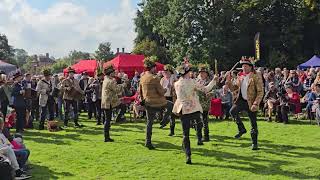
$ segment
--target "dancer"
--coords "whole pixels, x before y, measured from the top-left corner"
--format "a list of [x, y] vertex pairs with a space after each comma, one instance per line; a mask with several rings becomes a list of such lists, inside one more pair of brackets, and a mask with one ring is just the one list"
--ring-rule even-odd
[[251, 124], [252, 129], [251, 130], [252, 146], [252, 150], [258, 150], [258, 136], [257, 117], [257, 112], [264, 93], [263, 88], [263, 82], [260, 74], [257, 73], [254, 69], [253, 58], [242, 57], [240, 63], [242, 66], [242, 72], [238, 76], [236, 84], [232, 82], [230, 72], [227, 73], [226, 82], [226, 86], [227, 84], [232, 91], [236, 91], [237, 93], [235, 97], [234, 103], [230, 111], [230, 113], [235, 120], [237, 124], [239, 132], [234, 137], [238, 139], [247, 132], [245, 127], [242, 121], [239, 116], [239, 112], [243, 111], [247, 111]]
[[191, 164], [191, 152], [189, 135], [191, 123], [191, 121], [196, 121], [197, 134], [198, 140], [198, 145], [202, 145], [202, 136], [201, 129], [202, 125], [201, 118], [201, 113], [203, 113], [203, 110], [200, 104], [198, 96], [197, 91], [209, 92], [213, 87], [216, 83], [217, 77], [216, 75], [213, 80], [206, 86], [201, 85], [196, 82], [196, 80], [191, 78], [191, 68], [187, 63], [178, 67], [177, 70], [180, 76], [179, 80], [174, 84], [175, 90], [177, 95], [177, 99], [174, 105], [173, 112], [180, 116], [183, 132], [183, 147], [185, 151], [186, 155], [186, 164]]

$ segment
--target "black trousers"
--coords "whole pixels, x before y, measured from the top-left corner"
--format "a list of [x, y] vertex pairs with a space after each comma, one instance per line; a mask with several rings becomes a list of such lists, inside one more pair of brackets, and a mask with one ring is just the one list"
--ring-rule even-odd
[[110, 109], [105, 109], [103, 110], [106, 118], [105, 117], [104, 128], [104, 133], [105, 139], [111, 138], [110, 137], [110, 132], [111, 122], [110, 124], [112, 117], [112, 113], [113, 109], [111, 106]]
[[[247, 101], [240, 97], [236, 103], [234, 104], [230, 110], [230, 113], [235, 120], [237, 124], [239, 132], [243, 132], [246, 131], [245, 127], [239, 115], [240, 112], [242, 111], [246, 111], [248, 114], [251, 124], [251, 136], [253, 144], [257, 144], [258, 131], [257, 122], [256, 112], [252, 112], [249, 108], [248, 103]], [[241, 94], [240, 95], [241, 97]]]
[[201, 126], [202, 128], [201, 116], [200, 112], [194, 112], [196, 113], [182, 115], [181, 117], [181, 121], [183, 132], [183, 147], [185, 152], [187, 156], [191, 156], [190, 138], [189, 137], [190, 133], [191, 121], [195, 121], [196, 122], [196, 126], [198, 141], [202, 139]]
[[202, 121], [203, 125], [204, 135], [205, 138], [209, 138], [209, 131], [208, 118], [209, 112], [207, 111], [203, 111], [202, 116]]
[[166, 108], [166, 112], [164, 116], [163, 117], [162, 122], [168, 122], [168, 119], [171, 114], [172, 114], [173, 104], [172, 102], [168, 101], [167, 100], [167, 105], [163, 107], [156, 108], [147, 106], [145, 106], [146, 110], [147, 120], [146, 137], [146, 144], [151, 144], [152, 133], [152, 129], [153, 123], [156, 117], [156, 113], [162, 113], [164, 108], [165, 110]]
[[230, 119], [229, 118], [230, 112], [229, 114], [231, 107], [231, 105], [227, 104], [222, 104], [222, 106], [223, 114], [224, 114], [226, 119]]
[[64, 125], [67, 126], [69, 119], [69, 115], [71, 106], [73, 107], [74, 117], [74, 123], [77, 124], [78, 124], [78, 110], [77, 101], [75, 100], [66, 100], [65, 98], [64, 102], [65, 100], [65, 114]]
[[276, 107], [277, 112], [276, 119], [276, 120], [281, 122], [288, 123], [288, 115], [290, 111], [290, 110], [294, 112], [295, 108], [295, 105], [293, 104], [283, 104]]
[[16, 132], [20, 132], [23, 131], [24, 127], [26, 123], [26, 108], [24, 107], [17, 107], [15, 108], [17, 117], [16, 126]]
[[55, 105], [53, 97], [48, 97], [48, 98], [46, 106], [42, 107], [41, 108], [42, 112], [41, 110], [41, 114], [40, 125], [38, 126], [43, 127], [44, 125], [44, 123], [47, 116], [47, 112], [49, 112], [49, 121], [55, 120], [54, 119], [54, 105]]
[[3, 122], [5, 122], [5, 120], [7, 113], [9, 102], [4, 101], [2, 102], [1, 103], [1, 112], [3, 115]]
[[101, 99], [97, 99], [95, 103], [96, 111], [96, 113], [97, 123], [101, 123], [101, 119], [102, 119], [102, 123], [104, 123], [106, 118], [105, 116], [105, 112], [104, 114], [101, 108]]
[[87, 105], [88, 114], [88, 118], [91, 119], [93, 114], [95, 118], [96, 116], [96, 103], [91, 101], [86, 103]]
[[[170, 119], [170, 130], [173, 134], [174, 133], [175, 125], [175, 116], [172, 112], [171, 114]], [[173, 97], [166, 97], [167, 101], [171, 101], [173, 104]]]

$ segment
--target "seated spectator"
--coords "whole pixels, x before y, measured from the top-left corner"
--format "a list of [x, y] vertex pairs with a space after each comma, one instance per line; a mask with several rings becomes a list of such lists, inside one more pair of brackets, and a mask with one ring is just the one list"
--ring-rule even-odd
[[221, 98], [222, 105], [223, 115], [225, 118], [225, 119], [229, 119], [230, 114], [229, 112], [232, 106], [233, 97], [231, 92], [230, 91], [228, 86], [226, 85], [225, 84], [221, 90], [220, 90], [219, 94], [219, 98]]
[[274, 82], [270, 82], [269, 84], [269, 88], [267, 89], [269, 89], [266, 93], [264, 99], [264, 103], [266, 104], [268, 112], [268, 121], [271, 122], [272, 120], [272, 113], [276, 106], [279, 105], [279, 101], [277, 97], [278, 90], [276, 88]]
[[281, 105], [277, 106], [277, 116], [276, 121], [281, 122], [282, 122], [285, 124], [289, 123], [288, 122], [288, 115], [289, 111], [290, 111], [296, 114], [300, 112], [301, 110], [300, 97], [298, 93], [293, 91], [293, 87], [290, 85], [286, 85], [285, 89], [286, 93], [284, 94], [280, 92], [277, 95], [280, 100], [280, 104]]
[[8, 138], [11, 144], [17, 158], [18, 164], [19, 162], [19, 167], [25, 170], [27, 169], [26, 163], [30, 155], [30, 152], [26, 147], [23, 142], [23, 140], [22, 135], [17, 133], [18, 134], [15, 134], [13, 139], [10, 139]]
[[320, 84], [314, 85], [314, 83], [311, 87], [311, 90], [307, 92], [304, 98], [303, 98], [307, 104], [306, 106], [307, 116], [308, 119], [314, 119], [313, 108], [314, 105], [316, 101], [317, 97], [319, 97], [320, 95]]
[[309, 72], [305, 80], [304, 81], [303, 88], [305, 92], [312, 90], [311, 89], [311, 85], [313, 84], [314, 80], [312, 77], [312, 74]]
[[16, 179], [27, 179], [31, 177], [31, 176], [26, 175], [22, 169], [21, 169], [17, 160], [17, 158], [14, 151], [11, 146], [11, 144], [7, 138], [6, 138], [2, 132], [2, 130], [4, 126], [4, 122], [2, 120], [0, 123], [0, 154], [1, 154], [7, 157], [10, 161], [12, 167], [15, 171], [16, 177]]

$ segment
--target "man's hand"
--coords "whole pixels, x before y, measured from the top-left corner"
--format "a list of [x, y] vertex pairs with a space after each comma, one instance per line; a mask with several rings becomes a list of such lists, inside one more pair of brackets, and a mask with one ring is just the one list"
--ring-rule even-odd
[[255, 104], [254, 103], [251, 107], [251, 111], [254, 112], [256, 112], [258, 110], [258, 106]]
[[227, 72], [226, 73], [226, 81], [231, 81], [231, 72], [229, 71]]

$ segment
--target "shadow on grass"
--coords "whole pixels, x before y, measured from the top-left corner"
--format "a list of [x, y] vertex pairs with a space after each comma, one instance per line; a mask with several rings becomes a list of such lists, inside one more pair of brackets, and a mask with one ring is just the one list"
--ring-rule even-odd
[[65, 139], [74, 140], [82, 140], [79, 134], [58, 134], [54, 132], [42, 131], [29, 131], [24, 134], [24, 138], [27, 140], [33, 141], [39, 143], [53, 144], [60, 145], [68, 145], [71, 143], [64, 141]]
[[47, 167], [45, 166], [38, 165], [36, 164], [32, 164], [33, 169], [32, 169], [31, 173], [33, 177], [32, 178], [32, 179], [45, 180], [59, 179], [59, 177], [57, 176], [70, 177], [75, 176], [72, 173], [68, 172], [55, 172]]

